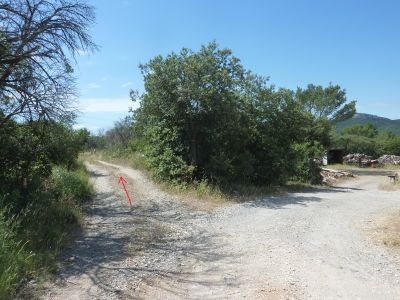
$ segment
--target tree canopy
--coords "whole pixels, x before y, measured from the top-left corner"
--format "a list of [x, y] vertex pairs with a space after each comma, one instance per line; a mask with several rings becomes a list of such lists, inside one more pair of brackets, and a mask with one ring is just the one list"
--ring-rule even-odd
[[[328, 120], [335, 120], [346, 115], [348, 110], [353, 104], [347, 104], [342, 90], [338, 87], [321, 88], [310, 85], [306, 92], [300, 89], [296, 92], [286, 89], [276, 89], [264, 78], [256, 75], [245, 69], [229, 49], [220, 49], [216, 43], [209, 43], [196, 52], [188, 49], [183, 49], [178, 53], [171, 53], [165, 57], [157, 56], [141, 66], [145, 84], [145, 94], [132, 93], [132, 100], [141, 102], [139, 108], [133, 112], [134, 129], [149, 166], [159, 178], [176, 181], [208, 180], [212, 182], [224, 184], [237, 182], [241, 183], [266, 184], [282, 183], [300, 169], [310, 175], [310, 158], [320, 153], [329, 142], [329, 135], [332, 123]], [[295, 168], [298, 163], [303, 165]], [[331, 101], [324, 106], [325, 101]]]
[[337, 85], [330, 85], [325, 88], [318, 85], [309, 84], [306, 89], [298, 88], [296, 92], [296, 99], [302, 104], [303, 108], [317, 118], [325, 118], [335, 123], [352, 117], [356, 111], [355, 104], [356, 106], [356, 101], [347, 102], [346, 93], [344, 89], [342, 89]]

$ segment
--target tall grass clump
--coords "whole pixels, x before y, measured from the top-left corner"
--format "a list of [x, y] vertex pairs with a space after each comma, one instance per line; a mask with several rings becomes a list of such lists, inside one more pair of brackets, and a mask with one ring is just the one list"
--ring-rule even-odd
[[0, 299], [10, 299], [15, 293], [22, 278], [31, 278], [55, 269], [55, 262], [62, 249], [68, 241], [72, 230], [76, 229], [80, 225], [82, 218], [81, 204], [89, 199], [92, 191], [89, 181], [89, 177], [82, 164], [72, 171], [59, 166], [53, 168], [51, 176], [44, 182], [42, 187], [29, 195], [29, 204], [17, 214], [11, 216], [9, 212], [0, 214]]
[[34, 263], [34, 256], [32, 252], [26, 250], [25, 244], [17, 238], [11, 221], [6, 221], [4, 214], [1, 210], [0, 213], [0, 299], [7, 299], [11, 297], [20, 280], [33, 269]]

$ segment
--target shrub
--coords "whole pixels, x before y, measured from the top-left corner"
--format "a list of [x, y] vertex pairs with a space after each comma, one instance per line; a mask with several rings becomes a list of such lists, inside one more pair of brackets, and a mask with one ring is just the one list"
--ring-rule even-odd
[[322, 177], [320, 173], [321, 170], [319, 166], [315, 163], [313, 158], [321, 157], [322, 155], [323, 147], [317, 144], [303, 143], [301, 144], [294, 145], [294, 154], [296, 157], [295, 162], [293, 169], [293, 175], [291, 179], [294, 181], [307, 182], [313, 184], [320, 184], [322, 181]]
[[395, 137], [395, 138], [388, 140], [384, 145], [383, 150], [384, 154], [400, 155], [400, 137]]
[[84, 166], [80, 165], [77, 169], [73, 171], [69, 171], [62, 167], [57, 167], [53, 168], [52, 178], [54, 186], [54, 191], [58, 194], [57, 197], [65, 201], [70, 199], [81, 202], [87, 200], [89, 197], [91, 192], [91, 188], [88, 182], [88, 176]]
[[339, 147], [344, 149], [345, 154], [352, 153], [361, 153], [376, 157], [380, 154], [380, 144], [374, 139], [362, 136], [352, 135], [340, 135], [335, 138], [334, 143], [335, 147]]
[[10, 212], [0, 214], [0, 299], [6, 299], [13, 294], [17, 285], [23, 277], [27, 277], [34, 270], [52, 268], [60, 251], [68, 239], [69, 233], [78, 226], [82, 217], [80, 204], [89, 198], [91, 191], [87, 173], [81, 165], [78, 169], [70, 171], [62, 167], [55, 167], [50, 178], [45, 181], [42, 186], [28, 195], [29, 202], [18, 214], [13, 216]]
[[[134, 130], [139, 142], [132, 147], [142, 152], [148, 165], [158, 179], [182, 183], [206, 180], [211, 184], [222, 186], [237, 184], [271, 185], [284, 183], [290, 175], [294, 157], [290, 151], [293, 144], [304, 141], [307, 133], [305, 127], [312, 127], [312, 116], [301, 108], [301, 104], [295, 98], [294, 92], [286, 89], [275, 90], [274, 86], [268, 86], [265, 79], [246, 71], [229, 49], [221, 49], [213, 42], [194, 52], [185, 48], [179, 53], [173, 53], [165, 57], [157, 56], [141, 67], [145, 82], [146, 91], [142, 96], [132, 93], [132, 99], [140, 101], [140, 107], [134, 111]], [[323, 129], [330, 126], [319, 126]]]

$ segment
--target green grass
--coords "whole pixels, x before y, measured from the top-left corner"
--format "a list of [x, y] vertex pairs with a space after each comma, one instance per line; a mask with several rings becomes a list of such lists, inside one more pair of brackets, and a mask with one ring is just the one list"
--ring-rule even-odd
[[101, 150], [94, 153], [86, 152], [80, 155], [80, 160], [86, 160], [90, 161], [101, 160], [112, 162], [118, 164], [128, 163], [132, 167], [144, 171], [148, 171], [143, 155], [138, 152], [135, 152], [128, 149], [120, 148], [106, 148], [108, 149]]
[[69, 239], [71, 231], [79, 226], [82, 219], [81, 204], [90, 197], [92, 189], [89, 183], [89, 178], [82, 164], [76, 169], [71, 171], [60, 167], [54, 167], [52, 175], [43, 185], [42, 189], [30, 195], [30, 204], [26, 207], [16, 216], [9, 216], [6, 211], [0, 211], [0, 299], [8, 299], [13, 297], [23, 278], [37, 278], [49, 272], [56, 270], [56, 263], [59, 254]]
[[18, 242], [12, 227], [12, 223], [6, 220], [2, 212], [0, 214], [0, 299], [6, 299], [11, 296], [17, 284], [25, 275], [33, 270], [35, 265], [34, 254], [26, 249], [25, 244], [21, 241]]

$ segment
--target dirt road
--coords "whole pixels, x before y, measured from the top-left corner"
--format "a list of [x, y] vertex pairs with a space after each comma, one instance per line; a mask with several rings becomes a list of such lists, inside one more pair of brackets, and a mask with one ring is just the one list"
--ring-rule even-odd
[[[272, 197], [249, 203], [227, 205], [210, 213], [198, 211], [160, 191], [139, 172], [130, 168], [99, 162], [87, 165], [91, 173], [97, 194], [87, 211], [88, 216], [84, 230], [63, 256], [64, 266], [55, 282], [47, 284], [41, 299], [285, 299], [400, 299], [400, 256], [373, 240], [369, 233], [374, 227], [376, 218], [400, 208], [400, 192], [385, 192], [377, 189], [380, 180], [386, 180], [385, 174], [366, 173], [335, 188], [314, 189], [304, 192]], [[134, 204], [131, 210], [117, 183], [119, 175], [125, 175]]]

